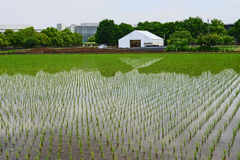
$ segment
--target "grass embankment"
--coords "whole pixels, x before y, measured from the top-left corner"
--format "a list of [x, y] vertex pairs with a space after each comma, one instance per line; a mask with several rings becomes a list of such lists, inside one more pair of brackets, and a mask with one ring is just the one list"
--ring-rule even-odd
[[163, 59], [147, 67], [137, 69], [141, 73], [150, 73], [171, 72], [188, 74], [191, 76], [196, 76], [200, 75], [204, 72], [209, 71], [212, 73], [216, 74], [226, 69], [233, 69], [238, 72], [240, 72], [240, 54], [123, 54], [116, 54], [86, 55], [82, 55], [76, 54], [78, 55], [25, 55], [3, 56], [0, 57], [0, 75], [5, 73], [11, 75], [19, 73], [22, 74], [34, 75], [41, 70], [48, 73], [55, 73], [63, 71], [68, 71], [75, 68], [80, 69], [90, 69], [99, 70], [103, 76], [109, 77], [110, 76], [114, 76], [116, 72], [122, 72], [124, 73], [133, 70], [133, 67], [125, 63], [120, 60], [121, 57], [128, 57], [132, 59], [141, 59], [154, 57], [159, 58], [163, 57]]

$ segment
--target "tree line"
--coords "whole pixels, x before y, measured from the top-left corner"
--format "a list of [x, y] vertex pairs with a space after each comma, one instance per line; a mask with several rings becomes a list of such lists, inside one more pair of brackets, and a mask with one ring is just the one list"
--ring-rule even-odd
[[[207, 46], [211, 45], [210, 43], [206, 44], [206, 41], [212, 41], [208, 38], [208, 24], [199, 17], [188, 17], [190, 18], [181, 21], [161, 23], [162, 22], [139, 22], [136, 28], [129, 24], [123, 23], [118, 25], [113, 22], [115, 21], [106, 19], [101, 21], [97, 30], [95, 37], [89, 37], [89, 41], [92, 42], [94, 41], [99, 44], [107, 44], [116, 45], [118, 44], [118, 40], [131, 32], [135, 30], [145, 30], [150, 32], [160, 37], [165, 38], [165, 44], [174, 44], [180, 46], [182, 46], [178, 44], [183, 42], [170, 40], [170, 36], [176, 32], [180, 32], [186, 31], [190, 33], [191, 37], [191, 43], [199, 44], [202, 46]], [[43, 29], [40, 33], [35, 31], [33, 27], [28, 28], [19, 30], [20, 31], [15, 32], [11, 30], [6, 30], [2, 35], [0, 32], [0, 46], [7, 45], [23, 46], [28, 47], [33, 47], [39, 45], [49, 46], [50, 45], [62, 46], [81, 45], [83, 37], [78, 33], [73, 33], [69, 30], [65, 29], [62, 31], [58, 31], [56, 28], [50, 27]], [[231, 27], [229, 31], [225, 30], [223, 21], [217, 19], [213, 19], [209, 25], [209, 32], [210, 38], [215, 38], [216, 42], [213, 43], [218, 44], [229, 44], [224, 42], [230, 42], [231, 38], [228, 36], [232, 36], [234, 40], [240, 42], [240, 19], [234, 23], [234, 27]]]
[[[189, 17], [189, 18], [182, 21], [170, 22], [165, 23], [157, 22], [147, 22], [149, 21], [141, 22], [137, 23], [137, 27], [133, 27], [133, 26], [125, 23], [121, 23], [120, 25], [115, 24], [113, 20], [110, 20], [106, 19], [100, 22], [99, 26], [95, 35], [95, 41], [100, 44], [110, 44], [117, 45], [118, 43], [118, 39], [119, 39], [128, 34], [134, 30], [143, 30], [148, 31], [162, 38], [166, 37], [165, 38], [165, 44], [169, 42], [168, 41], [170, 37], [174, 32], [179, 31], [188, 31], [191, 35], [193, 41], [194, 43], [199, 36], [207, 35], [208, 33], [208, 23], [204, 22], [201, 17]], [[226, 35], [233, 36], [235, 40], [236, 41], [240, 41], [240, 19], [234, 23], [234, 27], [233, 27], [228, 31], [224, 28], [224, 24], [221, 20], [215, 19], [213, 19], [209, 25], [209, 34], [211, 35], [228, 36]]]
[[0, 46], [14, 45], [15, 46], [34, 47], [39, 45], [46, 46], [52, 45], [59, 46], [64, 46], [81, 45], [83, 37], [78, 33], [72, 33], [69, 29], [65, 29], [61, 31], [57, 29], [52, 27], [48, 27], [48, 28], [42, 30], [40, 33], [34, 30], [34, 27], [27, 27], [29, 28], [18, 30], [20, 31], [15, 32], [9, 29], [4, 32], [5, 33], [0, 33]]
[[[169, 52], [176, 51], [235, 51], [235, 48], [232, 46], [226, 46], [224, 45], [229, 45], [233, 43], [234, 41], [234, 37], [227, 35], [223, 35], [215, 33], [213, 33], [205, 35], [201, 33], [199, 34], [201, 35], [197, 36], [197, 39], [194, 39], [189, 31], [175, 31], [174, 33], [170, 35], [169, 39], [167, 40], [168, 44], [168, 45], [165, 51]], [[199, 46], [192, 47], [189, 45], [193, 43], [198, 45]]]

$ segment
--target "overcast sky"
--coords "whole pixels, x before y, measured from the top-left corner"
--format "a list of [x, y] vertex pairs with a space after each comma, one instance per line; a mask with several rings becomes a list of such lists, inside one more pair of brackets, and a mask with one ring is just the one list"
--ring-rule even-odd
[[163, 23], [168, 22], [173, 22], [179, 20], [187, 19], [191, 16], [192, 17], [200, 16], [206, 22], [208, 17], [211, 19], [216, 18], [222, 20], [225, 24], [232, 23], [240, 19], [240, 0], [0, 0], [0, 24], [12, 24], [31, 25], [38, 29], [42, 29], [51, 26], [56, 27], [56, 23], [66, 23], [67, 25], [74, 24], [78, 24], [88, 22], [99, 22], [104, 19], [111, 19], [115, 21], [115, 23], [119, 23], [123, 22], [131, 24], [137, 24], [138, 22], [151, 21], [158, 21]]

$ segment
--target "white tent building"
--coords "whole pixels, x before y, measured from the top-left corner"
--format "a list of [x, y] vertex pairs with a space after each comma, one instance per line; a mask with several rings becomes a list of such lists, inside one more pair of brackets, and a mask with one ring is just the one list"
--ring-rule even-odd
[[153, 45], [164, 46], [164, 40], [161, 38], [147, 31], [144, 31], [136, 30], [123, 37], [118, 41], [119, 43], [119, 48], [123, 48], [140, 47], [146, 47], [148, 45]]

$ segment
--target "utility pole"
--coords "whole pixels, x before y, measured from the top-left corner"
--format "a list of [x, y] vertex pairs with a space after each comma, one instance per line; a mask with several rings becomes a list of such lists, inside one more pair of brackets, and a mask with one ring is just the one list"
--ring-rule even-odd
[[164, 47], [165, 45], [165, 32], [164, 34]]
[[209, 35], [209, 19], [207, 19], [208, 25], [208, 37]]

